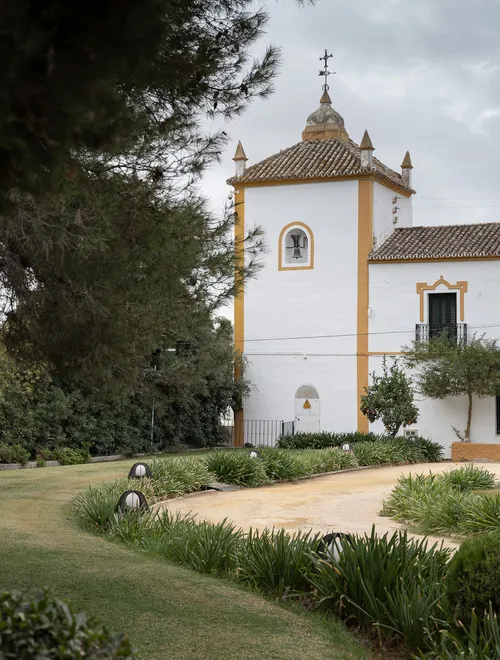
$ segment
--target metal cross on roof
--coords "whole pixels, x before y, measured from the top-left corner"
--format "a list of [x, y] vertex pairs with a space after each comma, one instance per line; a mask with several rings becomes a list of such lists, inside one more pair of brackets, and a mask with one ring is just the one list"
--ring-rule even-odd
[[320, 61], [324, 61], [324, 69], [319, 71], [319, 76], [323, 76], [325, 81], [322, 89], [326, 92], [329, 90], [328, 80], [328, 76], [333, 73], [335, 76], [335, 72], [330, 72], [328, 68], [328, 60], [334, 56], [328, 52], [326, 48], [324, 56], [320, 57]]

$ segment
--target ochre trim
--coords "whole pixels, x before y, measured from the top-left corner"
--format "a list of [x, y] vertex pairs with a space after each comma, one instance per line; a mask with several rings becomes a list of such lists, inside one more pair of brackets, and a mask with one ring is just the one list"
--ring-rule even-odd
[[[300, 222], [293, 222], [285, 226], [280, 232], [278, 246], [278, 270], [281, 271], [310, 270], [314, 269], [314, 235], [311, 229], [307, 224]], [[293, 227], [301, 227], [308, 233], [310, 242], [310, 248], [309, 246], [310, 254], [309, 265], [303, 266], [283, 266], [283, 238], [286, 232]]]
[[417, 263], [440, 262], [467, 261], [499, 260], [500, 260], [500, 255], [488, 255], [484, 256], [467, 256], [433, 257], [411, 258], [376, 259], [370, 259], [369, 264], [376, 264], [381, 263], [385, 264], [396, 263]]
[[[237, 353], [243, 354], [244, 350], [244, 280], [240, 277], [238, 272], [244, 264], [245, 255], [244, 252], [245, 224], [244, 220], [245, 210], [245, 200], [244, 189], [237, 189], [235, 192], [235, 226], [234, 230], [235, 242], [235, 282], [238, 292], [235, 296], [234, 301], [234, 348]], [[234, 440], [235, 446], [243, 447], [244, 441], [244, 408], [235, 412], [234, 419]], [[241, 370], [239, 366], [235, 366], [235, 379], [241, 378]]]
[[234, 185], [240, 187], [262, 187], [288, 185], [301, 185], [311, 183], [325, 183], [350, 180], [361, 181], [376, 181], [382, 185], [409, 198], [414, 192], [409, 190], [373, 173], [348, 175], [330, 177], [313, 177], [305, 179], [296, 179], [292, 178], [288, 179], [257, 181], [235, 182]]
[[368, 354], [369, 340], [369, 319], [368, 315], [369, 301], [369, 276], [368, 257], [372, 249], [373, 201], [373, 180], [369, 179], [359, 180], [358, 189], [358, 242], [357, 307], [357, 396], [356, 403], [358, 427], [359, 432], [368, 432], [369, 428], [368, 418], [360, 411], [360, 399], [368, 386], [369, 368], [369, 358]]
[[368, 351], [368, 356], [389, 356], [404, 355], [407, 353], [405, 352], [397, 351], [393, 352], [385, 351], [370, 351], [369, 353]]
[[441, 274], [439, 279], [431, 285], [424, 283], [416, 283], [416, 291], [420, 296], [420, 322], [423, 323], [425, 319], [425, 292], [435, 290], [438, 286], [442, 285], [446, 286], [449, 290], [460, 290], [460, 321], [463, 322], [465, 317], [464, 310], [465, 294], [468, 290], [468, 281], [458, 281], [453, 285], [446, 281]]

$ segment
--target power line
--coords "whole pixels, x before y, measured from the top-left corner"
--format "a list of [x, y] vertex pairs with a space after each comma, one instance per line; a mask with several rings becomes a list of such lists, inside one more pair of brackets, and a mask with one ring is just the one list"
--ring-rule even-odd
[[[414, 326], [413, 328], [404, 330], [385, 331], [362, 333], [342, 333], [336, 334], [314, 335], [295, 336], [283, 337], [262, 338], [244, 339], [244, 343], [256, 342], [281, 341], [311, 339], [342, 338], [368, 336], [393, 335], [394, 334], [413, 334], [415, 330]], [[500, 327], [500, 323], [495, 324], [489, 324], [474, 326], [467, 326], [473, 330], [477, 329], [496, 328]]]

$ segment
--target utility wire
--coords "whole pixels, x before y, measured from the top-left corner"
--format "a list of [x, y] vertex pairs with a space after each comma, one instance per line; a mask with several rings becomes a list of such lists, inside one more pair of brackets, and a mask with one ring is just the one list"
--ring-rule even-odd
[[[298, 336], [280, 337], [262, 338], [244, 339], [244, 343], [256, 342], [279, 341], [311, 339], [338, 338], [385, 335], [402, 334], [407, 334], [415, 332], [415, 327], [404, 330], [384, 331], [377, 332], [359, 333], [325, 334], [326, 335], [308, 335]], [[496, 328], [500, 327], [500, 323], [495, 324], [489, 324], [473, 326], [471, 325], [467, 327], [470, 329], [477, 329]]]

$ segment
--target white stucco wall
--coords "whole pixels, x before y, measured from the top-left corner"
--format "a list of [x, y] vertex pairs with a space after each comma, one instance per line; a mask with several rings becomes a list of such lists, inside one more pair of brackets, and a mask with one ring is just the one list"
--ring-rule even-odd
[[[370, 289], [369, 352], [399, 352], [415, 338], [415, 325], [420, 322], [420, 297], [415, 290], [418, 282], [435, 283], [441, 276], [451, 284], [461, 281], [467, 281], [468, 290], [464, 299], [464, 318], [469, 336], [475, 332], [492, 337], [500, 337], [500, 261], [462, 261], [389, 264], [370, 264]], [[416, 427], [424, 435], [442, 443], [448, 457], [450, 453], [450, 444], [457, 440], [452, 425], [463, 431], [466, 426], [467, 402], [465, 397], [446, 399], [442, 401], [425, 400], [416, 395], [421, 414]], [[500, 437], [496, 435], [495, 402], [492, 398], [474, 401], [473, 418], [471, 433], [472, 441], [489, 443], [500, 441]], [[371, 356], [370, 361], [370, 372], [380, 369], [382, 356]], [[428, 301], [426, 292], [424, 303], [424, 323], [428, 321]], [[450, 292], [445, 285], [440, 285], [434, 292]], [[457, 311], [459, 315], [460, 297], [457, 291]], [[381, 430], [374, 425], [374, 430]]]
[[[407, 198], [400, 195], [389, 188], [374, 181], [373, 188], [373, 236], [374, 246], [380, 245], [392, 232], [395, 227], [407, 227], [412, 225], [412, 198]], [[394, 206], [393, 201], [395, 197], [398, 197], [396, 204], [399, 208], [397, 215], [397, 222], [393, 223], [396, 216], [393, 213]]]
[[[358, 183], [353, 180], [316, 184], [249, 188], [245, 189], [245, 224], [247, 228], [259, 223], [265, 230], [269, 250], [264, 259], [264, 267], [256, 279], [247, 283], [245, 294], [245, 355], [249, 362], [248, 375], [256, 389], [245, 403], [245, 419], [294, 419], [294, 393], [303, 384], [313, 385], [318, 390], [321, 402], [321, 427], [331, 429], [354, 429], [356, 424], [356, 401], [352, 395], [356, 386], [356, 344], [357, 304], [357, 257]], [[304, 222], [314, 233], [315, 261], [313, 270], [278, 271], [278, 239], [282, 228], [293, 222]], [[344, 337], [310, 338], [320, 335], [340, 335], [351, 335]]]

